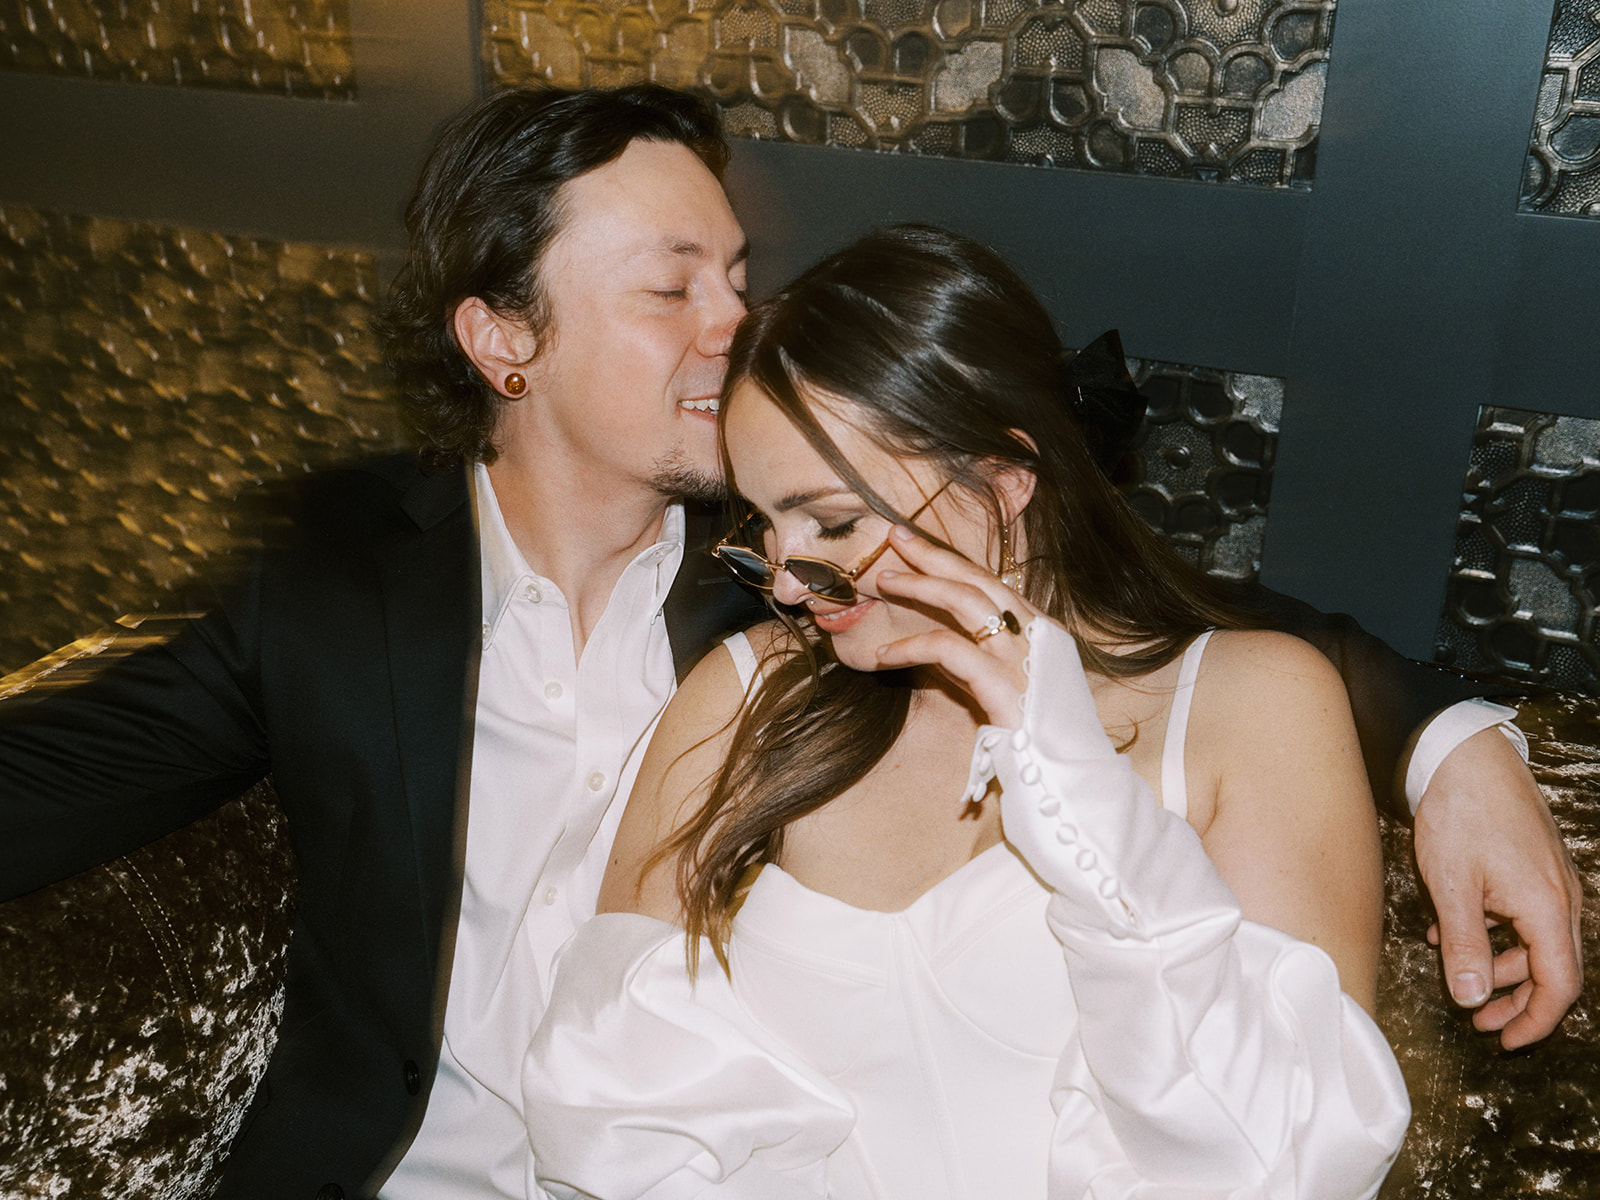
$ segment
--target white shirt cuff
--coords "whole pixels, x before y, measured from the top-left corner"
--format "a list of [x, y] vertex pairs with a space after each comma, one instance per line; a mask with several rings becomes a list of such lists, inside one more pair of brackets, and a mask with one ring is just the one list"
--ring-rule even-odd
[[1457, 703], [1439, 713], [1423, 730], [1411, 755], [1405, 778], [1405, 794], [1410, 811], [1414, 816], [1434, 774], [1446, 757], [1468, 738], [1487, 728], [1498, 728], [1514, 746], [1524, 762], [1528, 762], [1528, 745], [1526, 737], [1512, 722], [1517, 715], [1516, 709], [1480, 698], [1471, 698]]

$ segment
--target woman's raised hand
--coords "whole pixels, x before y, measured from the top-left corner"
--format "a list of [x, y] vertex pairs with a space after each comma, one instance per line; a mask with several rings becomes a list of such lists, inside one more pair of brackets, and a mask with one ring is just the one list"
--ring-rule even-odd
[[1021, 631], [1042, 613], [988, 570], [957, 553], [934, 544], [904, 525], [893, 528], [889, 540], [912, 571], [882, 570], [876, 577], [877, 589], [886, 597], [917, 606], [945, 619], [952, 628], [929, 630], [878, 647], [878, 663], [884, 667], [934, 666], [963, 687], [980, 706], [989, 724], [1007, 728], [1019, 728], [1023, 719], [1019, 701], [1027, 686], [1028, 641]]

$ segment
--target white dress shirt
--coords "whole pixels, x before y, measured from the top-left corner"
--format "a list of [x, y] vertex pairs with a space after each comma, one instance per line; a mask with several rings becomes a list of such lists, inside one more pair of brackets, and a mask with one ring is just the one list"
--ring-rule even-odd
[[684, 517], [681, 505], [669, 509], [659, 541], [625, 568], [578, 662], [575, 658], [567, 598], [529, 567], [507, 530], [485, 468], [480, 463], [472, 476], [482, 556], [483, 640], [471, 761], [464, 885], [445, 1014], [440, 1062], [419, 1133], [380, 1193], [383, 1200], [485, 1200], [525, 1196], [529, 1149], [518, 1073], [532, 1033], [544, 1011], [555, 954], [593, 910], [622, 808], [653, 725], [676, 685], [662, 607], [683, 555]]
[[1529, 760], [1529, 749], [1526, 736], [1513, 722], [1518, 713], [1517, 709], [1481, 698], [1474, 698], [1458, 702], [1437, 714], [1423, 730], [1409, 759], [1404, 778], [1404, 792], [1411, 813], [1415, 816], [1435, 772], [1449, 754], [1469, 738], [1484, 729], [1496, 728], [1510, 741], [1525, 764]]

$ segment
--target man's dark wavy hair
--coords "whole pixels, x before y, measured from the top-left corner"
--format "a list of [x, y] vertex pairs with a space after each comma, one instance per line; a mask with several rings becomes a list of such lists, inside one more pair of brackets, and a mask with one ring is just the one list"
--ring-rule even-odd
[[701, 98], [650, 83], [610, 89], [566, 90], [541, 86], [498, 91], [464, 109], [442, 132], [425, 165], [405, 217], [410, 247], [375, 324], [385, 361], [397, 379], [407, 418], [420, 439], [424, 459], [433, 465], [460, 459], [494, 461], [493, 435], [503, 400], [472, 364], [455, 338], [453, 316], [461, 301], [476, 296], [497, 313], [520, 319], [538, 335], [545, 334], [551, 315], [539, 272], [545, 253], [565, 221], [560, 191], [566, 182], [619, 158], [633, 140], [678, 142], [696, 154], [720, 180], [729, 154], [715, 110]]

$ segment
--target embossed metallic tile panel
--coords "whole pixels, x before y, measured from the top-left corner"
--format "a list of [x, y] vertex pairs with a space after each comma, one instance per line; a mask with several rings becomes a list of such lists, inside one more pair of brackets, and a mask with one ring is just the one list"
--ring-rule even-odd
[[1537, 103], [1519, 207], [1523, 211], [1600, 218], [1600, 0], [1557, 0]]
[[367, 327], [377, 286], [370, 256], [312, 246], [268, 243], [204, 232], [0, 207], [0, 673], [17, 668], [126, 612], [168, 607], [197, 562], [229, 545], [230, 497], [252, 483], [402, 441], [388, 380]]
[[1134, 446], [1137, 459], [1134, 474], [1124, 490], [1131, 504], [1179, 553], [1206, 572], [1231, 579], [1253, 579], [1259, 574], [1283, 397], [1282, 379], [1129, 359], [1129, 368], [1150, 406]]
[[1597, 640], [1597, 602], [1600, 598], [1600, 421], [1500, 408], [1481, 410], [1466, 477], [1454, 559], [1438, 636], [1437, 658], [1450, 665], [1600, 692], [1600, 644]]
[[545, 79], [566, 86], [607, 85], [646, 79], [703, 90], [719, 105], [730, 133], [796, 142], [1276, 186], [1310, 186], [1335, 9], [1333, 0], [1105, 0], [767, 0], [484, 0], [483, 51], [488, 77], [499, 84]]
[[98, 79], [281, 94], [296, 97], [348, 100], [355, 97], [354, 59], [348, 0], [120, 0], [113, 4], [84, 3], [80, 0], [0, 0], [0, 69]]

